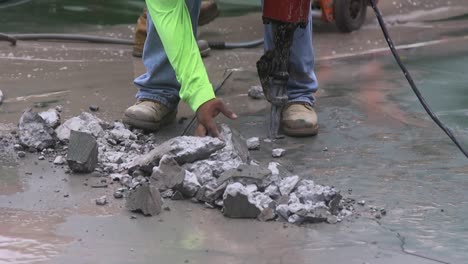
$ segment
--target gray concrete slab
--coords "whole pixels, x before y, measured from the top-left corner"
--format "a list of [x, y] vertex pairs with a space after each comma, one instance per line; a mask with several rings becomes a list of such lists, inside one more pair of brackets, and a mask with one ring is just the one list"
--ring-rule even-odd
[[[316, 25], [315, 43], [320, 90], [317, 94], [320, 125], [320, 134], [313, 138], [289, 138], [271, 143], [261, 141], [260, 151], [250, 152], [255, 159], [265, 163], [271, 159], [271, 149], [279, 147], [287, 149], [287, 154], [278, 160], [294, 173], [322, 184], [334, 185], [350, 197], [367, 201], [366, 206], [372, 205], [386, 207], [388, 214], [380, 220], [375, 219], [362, 208], [357, 208], [358, 215], [338, 225], [323, 224], [299, 226], [224, 218], [220, 213], [186, 201], [166, 201], [172, 210], [155, 217], [132, 216], [124, 207], [124, 201], [111, 198], [117, 184], [110, 184], [108, 188], [96, 189], [85, 185], [90, 179], [89, 175], [65, 175], [62, 167], [51, 164], [52, 157], [40, 162], [36, 155], [27, 153], [26, 158], [18, 160], [11, 149], [0, 148], [0, 263], [215, 263], [464, 263], [468, 257], [466, 250], [468, 239], [465, 219], [468, 209], [466, 196], [468, 167], [465, 160], [458, 151], [422, 111], [405, 81], [386, 51], [379, 51], [385, 46], [374, 20], [370, 16], [368, 23], [361, 31], [346, 35], [337, 32], [328, 25]], [[16, 123], [24, 109], [40, 103], [47, 106], [64, 105], [63, 119], [76, 115], [93, 104], [101, 107], [98, 116], [106, 120], [118, 119], [126, 107], [132, 104], [135, 91], [131, 80], [144, 70], [140, 60], [131, 58], [130, 47], [48, 42], [20, 42], [16, 49], [0, 42], [0, 86], [6, 97], [0, 108], [0, 132], [5, 135]], [[397, 44], [419, 44], [419, 48], [406, 48], [402, 54], [419, 85], [435, 108], [466, 143], [467, 132], [464, 84], [468, 81], [464, 70], [467, 66], [466, 20], [449, 20], [461, 13], [463, 1], [452, 1], [451, 9], [439, 9], [438, 1], [425, 2], [428, 6], [423, 8], [439, 12], [433, 18], [447, 17], [447, 21], [429, 22], [405, 1], [394, 1], [406, 7], [401, 9], [384, 1], [385, 11], [391, 16], [413, 14], [404, 18], [407, 23], [393, 23], [391, 30]], [[219, 94], [241, 117], [237, 122], [220, 119], [240, 131], [247, 138], [254, 136], [266, 138], [269, 104], [247, 98], [248, 87], [258, 84], [254, 63], [262, 53], [262, 47], [248, 50], [214, 51], [205, 61], [212, 83], [219, 83], [226, 70], [237, 69]], [[261, 26], [258, 13], [241, 18], [221, 18], [201, 29], [201, 36], [214, 39], [224, 38], [230, 41], [261, 37]], [[162, 141], [183, 131], [185, 124], [174, 124], [156, 135]], [[128, 26], [115, 26], [104, 30], [127, 35], [131, 33]], [[109, 205], [96, 207], [94, 199], [107, 194]], [[185, 105], [181, 105], [179, 117], [193, 115]]]

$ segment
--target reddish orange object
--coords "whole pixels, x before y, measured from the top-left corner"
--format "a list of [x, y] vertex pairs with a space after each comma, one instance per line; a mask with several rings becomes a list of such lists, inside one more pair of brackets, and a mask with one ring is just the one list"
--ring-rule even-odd
[[309, 15], [310, 9], [311, 0], [265, 0], [263, 8], [263, 18], [266, 22], [270, 21], [274, 21], [286, 23], [307, 23]]
[[335, 20], [334, 15], [334, 9], [333, 0], [320, 0], [320, 7], [322, 11], [322, 20], [324, 20], [326, 22], [332, 22]]

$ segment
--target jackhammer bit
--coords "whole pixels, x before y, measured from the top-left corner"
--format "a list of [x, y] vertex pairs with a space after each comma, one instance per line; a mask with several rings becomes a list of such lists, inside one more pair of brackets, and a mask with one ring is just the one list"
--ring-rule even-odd
[[300, 25], [295, 23], [290, 23], [272, 22], [275, 48], [272, 50], [266, 52], [257, 63], [257, 70], [265, 97], [271, 104], [269, 135], [271, 139], [281, 138], [282, 137], [279, 133], [280, 126], [280, 122], [282, 111], [288, 100], [286, 87], [289, 79], [289, 56], [295, 30]]

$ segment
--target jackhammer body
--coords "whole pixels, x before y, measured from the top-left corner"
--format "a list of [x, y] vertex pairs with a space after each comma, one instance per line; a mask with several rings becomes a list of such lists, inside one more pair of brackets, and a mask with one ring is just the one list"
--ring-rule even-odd
[[288, 100], [286, 87], [289, 79], [289, 56], [295, 30], [299, 27], [305, 27], [307, 24], [310, 10], [311, 0], [264, 0], [263, 9], [263, 24], [272, 24], [273, 33], [274, 49], [266, 51], [257, 63], [257, 69], [261, 84], [266, 98], [271, 104], [269, 135], [272, 139], [281, 137], [279, 133], [281, 115], [282, 111]]

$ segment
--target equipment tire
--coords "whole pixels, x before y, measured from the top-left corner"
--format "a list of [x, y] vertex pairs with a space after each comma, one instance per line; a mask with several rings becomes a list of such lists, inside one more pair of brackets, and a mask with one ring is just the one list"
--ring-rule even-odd
[[359, 29], [363, 24], [366, 18], [367, 9], [367, 5], [366, 0], [334, 0], [334, 8], [335, 22], [337, 27], [341, 32], [348, 33]]

